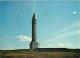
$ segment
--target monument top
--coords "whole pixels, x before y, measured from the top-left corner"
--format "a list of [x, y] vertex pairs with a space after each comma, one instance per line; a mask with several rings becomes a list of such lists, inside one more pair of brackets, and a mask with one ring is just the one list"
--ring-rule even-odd
[[37, 20], [35, 15], [35, 11], [33, 14], [32, 20]]

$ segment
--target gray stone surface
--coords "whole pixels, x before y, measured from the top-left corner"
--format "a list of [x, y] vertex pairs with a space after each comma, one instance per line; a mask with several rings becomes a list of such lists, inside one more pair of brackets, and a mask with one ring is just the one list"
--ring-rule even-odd
[[39, 43], [37, 42], [31, 42], [30, 45], [30, 49], [40, 48], [39, 47]]
[[36, 42], [37, 40], [37, 20], [34, 12], [32, 20], [32, 42]]
[[32, 18], [32, 40], [30, 44], [30, 49], [39, 48], [39, 43], [37, 41], [37, 20], [35, 15], [35, 11]]

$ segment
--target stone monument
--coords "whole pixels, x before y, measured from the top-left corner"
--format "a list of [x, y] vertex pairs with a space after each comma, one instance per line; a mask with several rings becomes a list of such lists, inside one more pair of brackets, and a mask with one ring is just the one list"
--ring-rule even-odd
[[39, 47], [39, 43], [37, 41], [37, 20], [35, 15], [35, 11], [32, 18], [32, 40], [30, 44], [30, 49], [40, 48]]

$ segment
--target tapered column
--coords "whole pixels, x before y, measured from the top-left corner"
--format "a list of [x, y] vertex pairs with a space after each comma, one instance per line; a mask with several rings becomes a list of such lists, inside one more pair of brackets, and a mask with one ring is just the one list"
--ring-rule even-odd
[[32, 18], [32, 40], [30, 44], [30, 49], [39, 48], [39, 43], [37, 41], [37, 20], [35, 15], [35, 11]]
[[36, 42], [37, 40], [37, 21], [35, 16], [35, 12], [34, 12], [32, 20], [32, 42]]

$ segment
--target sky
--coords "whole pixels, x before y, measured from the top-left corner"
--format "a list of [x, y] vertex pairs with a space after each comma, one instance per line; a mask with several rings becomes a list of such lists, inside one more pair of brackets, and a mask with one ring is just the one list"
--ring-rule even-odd
[[35, 12], [37, 20], [37, 41], [39, 42], [40, 46], [40, 48], [74, 48], [72, 49], [80, 48], [80, 1], [4, 1], [4, 0], [0, 2], [0, 50], [19, 49], [29, 49], [29, 47], [32, 37], [32, 20], [33, 12]]

